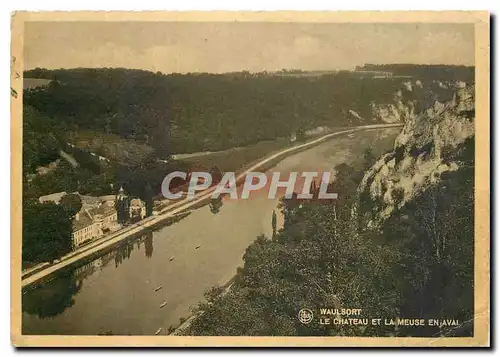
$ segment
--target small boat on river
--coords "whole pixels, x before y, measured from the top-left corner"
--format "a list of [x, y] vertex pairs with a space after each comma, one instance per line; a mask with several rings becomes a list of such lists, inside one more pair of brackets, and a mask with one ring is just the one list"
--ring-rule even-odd
[[155, 292], [156, 292], [162, 289], [164, 287], [161, 285], [159, 286], [156, 288], [155, 287]]
[[160, 306], [160, 308], [162, 308], [167, 305], [167, 301], [164, 301]]
[[155, 335], [159, 335], [161, 333], [162, 329], [163, 328], [159, 328], [155, 333]]

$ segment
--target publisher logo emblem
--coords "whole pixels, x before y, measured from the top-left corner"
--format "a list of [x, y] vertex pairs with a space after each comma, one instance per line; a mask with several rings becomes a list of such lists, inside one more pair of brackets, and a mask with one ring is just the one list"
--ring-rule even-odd
[[305, 324], [309, 324], [313, 319], [313, 312], [309, 309], [301, 309], [298, 314], [298, 318], [301, 323]]

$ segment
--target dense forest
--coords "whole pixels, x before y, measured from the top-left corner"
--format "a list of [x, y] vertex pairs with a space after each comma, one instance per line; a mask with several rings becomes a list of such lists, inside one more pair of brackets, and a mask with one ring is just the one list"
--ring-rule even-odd
[[[426, 85], [400, 92], [406, 78], [387, 78], [377, 79], [360, 77], [356, 72], [342, 71], [303, 77], [285, 76], [281, 73], [258, 73], [240, 72], [217, 75], [204, 73], [178, 74], [165, 74], [132, 69], [70, 69], [50, 70], [37, 68], [24, 73], [25, 78], [47, 79], [52, 81], [46, 86], [27, 88], [24, 92], [23, 167], [26, 174], [57, 159], [60, 149], [70, 153], [84, 164], [77, 170], [82, 177], [72, 181], [72, 190], [78, 181], [87, 193], [107, 193], [113, 181], [119, 185], [128, 185], [131, 172], [144, 171], [145, 165], [153, 172], [166, 172], [177, 168], [162, 162], [172, 154], [221, 150], [289, 136], [322, 126], [334, 127], [369, 124], [381, 118], [374, 117], [372, 105], [392, 103], [396, 92], [402, 93], [402, 101], [418, 103], [417, 112], [437, 100], [443, 101], [453, 90], [441, 88], [430, 75], [439, 72], [448, 81], [460, 80], [469, 82], [473, 67], [450, 67], [444, 72], [439, 66], [393, 65], [375, 67], [368, 65], [364, 69], [393, 70], [408, 76], [413, 80], [427, 81]], [[107, 167], [88, 155], [88, 150], [112, 160], [112, 164]], [[156, 175], [151, 181], [155, 192], [158, 179]], [[37, 192], [49, 193], [45, 188]], [[67, 146], [68, 142], [78, 146]], [[174, 166], [183, 165], [177, 161]]]
[[[342, 192], [338, 200], [320, 204], [314, 199], [307, 201], [285, 200], [282, 205], [285, 221], [283, 229], [272, 238], [261, 236], [246, 250], [243, 267], [238, 270], [231, 288], [215, 287], [205, 293], [206, 299], [192, 310], [199, 316], [182, 333], [189, 335], [301, 335], [372, 336], [471, 336], [473, 328], [473, 173], [474, 139], [459, 149], [463, 168], [456, 172], [449, 173], [438, 183], [430, 186], [378, 229], [371, 229], [353, 219], [352, 208], [360, 203], [356, 190], [364, 171], [371, 165], [369, 157], [364, 168], [356, 168], [343, 164], [336, 167], [339, 175], [328, 191]], [[322, 308], [361, 308], [363, 318], [417, 318], [458, 319], [460, 326], [369, 326], [302, 324], [297, 317], [298, 310], [305, 307], [317, 312]], [[442, 246], [436, 253], [436, 237], [441, 237]]]
[[[25, 103], [70, 128], [103, 131], [151, 145], [160, 157], [167, 157], [171, 153], [185, 153], [208, 150], [215, 151], [288, 136], [298, 131], [310, 129], [320, 126], [351, 126], [353, 118], [345, 114], [350, 108], [366, 120], [371, 121], [371, 103], [388, 103], [392, 101], [393, 95], [401, 86], [402, 78], [368, 79], [359, 77], [356, 72], [340, 71], [318, 76], [296, 77], [242, 72], [219, 75], [203, 73], [166, 75], [138, 70], [104, 68], [98, 69], [47, 70], [37, 69], [25, 72], [25, 78], [43, 78], [52, 80], [48, 88], [28, 89], [25, 94]], [[448, 67], [445, 71], [439, 66], [391, 65], [375, 67], [368, 65], [362, 69], [379, 70], [389, 70], [421, 80], [459, 80], [470, 82], [474, 72], [472, 67]]]
[[[61, 150], [72, 155], [80, 165], [76, 168], [64, 162], [53, 171], [43, 176], [37, 175], [26, 188], [27, 198], [59, 191], [77, 191], [88, 194], [108, 194], [122, 185], [133, 195], [141, 195], [146, 181], [150, 183], [154, 192], [158, 193], [162, 178], [170, 171], [188, 169], [183, 162], [163, 162], [173, 153], [184, 153], [208, 150], [215, 151], [280, 138], [285, 138], [322, 125], [337, 126], [361, 124], [359, 119], [345, 114], [349, 108], [356, 108], [362, 116], [369, 118], [370, 101], [390, 101], [394, 92], [401, 86], [400, 80], [366, 81], [343, 74], [306, 78], [284, 77], [243, 72], [223, 75], [204, 74], [168, 75], [137, 70], [104, 68], [57, 70], [35, 69], [24, 73], [25, 78], [52, 79], [47, 86], [28, 88], [24, 91], [24, 139], [23, 166], [25, 175], [33, 173], [36, 168], [50, 163], [58, 158]], [[89, 155], [90, 150], [111, 160], [108, 165]]]
[[185, 153], [208, 150], [215, 151], [288, 136], [299, 131], [324, 126], [343, 126], [350, 125], [349, 117], [344, 114], [349, 108], [371, 121], [370, 102], [389, 102], [394, 92], [401, 86], [401, 79], [361, 80], [347, 74], [334, 74], [316, 77], [289, 77], [243, 73], [220, 75], [207, 74], [165, 75], [136, 70], [114, 69], [78, 69], [74, 70], [36, 70], [25, 72], [26, 77], [54, 79], [47, 88], [31, 89], [25, 93], [25, 103], [30, 106], [76, 130], [84, 128], [116, 134], [123, 138], [129, 138], [152, 146], [160, 157], [167, 157], [171, 153]]
[[[240, 72], [223, 74], [193, 73], [183, 75], [155, 73], [140, 70], [103, 68], [99, 69], [62, 69], [58, 70], [36, 69], [24, 72], [24, 77], [50, 80], [47, 85], [27, 87], [23, 93], [23, 204], [25, 217], [30, 221], [29, 215], [47, 210], [47, 218], [53, 214], [53, 208], [46, 206], [36, 207], [39, 196], [62, 191], [93, 195], [114, 194], [122, 185], [129, 195], [147, 201], [150, 213], [153, 198], [160, 193], [160, 184], [167, 173], [174, 171], [189, 171], [192, 163], [169, 159], [171, 154], [221, 150], [269, 141], [276, 141], [295, 136], [300, 140], [307, 130], [323, 126], [332, 128], [374, 123], [381, 118], [373, 116], [373, 103], [393, 103], [395, 93], [400, 92], [403, 102], [416, 102], [419, 110], [431, 104], [437, 98], [449, 95], [452, 91], [439, 87], [429, 75], [437, 71], [445, 74], [438, 78], [450, 81], [458, 80], [470, 81], [471, 68], [443, 71], [431, 66], [391, 65], [395, 68], [368, 67], [363, 70], [393, 70], [398, 74], [428, 82], [426, 86], [415, 87], [412, 91], [401, 91], [406, 78], [365, 78], [351, 71], [325, 72], [320, 75], [306, 75], [302, 72], [258, 73]], [[241, 157], [232, 162], [238, 169], [252, 160]], [[32, 237], [36, 237], [36, 225], [25, 225], [25, 232], [30, 236], [30, 227], [34, 229]], [[44, 255], [37, 258], [27, 253], [24, 258], [38, 262]], [[41, 175], [37, 170], [52, 165]], [[48, 228], [45, 236], [50, 237], [50, 225], [41, 225]], [[265, 149], [260, 148], [259, 155], [266, 155]], [[211, 166], [204, 169], [218, 169]]]

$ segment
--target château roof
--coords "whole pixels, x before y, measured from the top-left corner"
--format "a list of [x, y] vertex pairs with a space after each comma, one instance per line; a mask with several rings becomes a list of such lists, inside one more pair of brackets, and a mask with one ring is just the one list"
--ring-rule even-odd
[[73, 219], [72, 223], [73, 227], [73, 233], [87, 227], [93, 224], [96, 215], [100, 215], [104, 218], [112, 215], [116, 213], [116, 209], [107, 205], [101, 205], [101, 206], [88, 209], [82, 208], [79, 213], [79, 220]]

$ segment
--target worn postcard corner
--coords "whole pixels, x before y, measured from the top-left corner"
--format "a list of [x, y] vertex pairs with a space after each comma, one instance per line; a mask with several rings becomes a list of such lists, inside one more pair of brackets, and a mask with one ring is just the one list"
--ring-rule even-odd
[[11, 73], [11, 261], [11, 339], [13, 346], [103, 346], [388, 347], [488, 347], [490, 343], [490, 269], [489, 94], [489, 16], [488, 12], [30, 12], [12, 12]]

